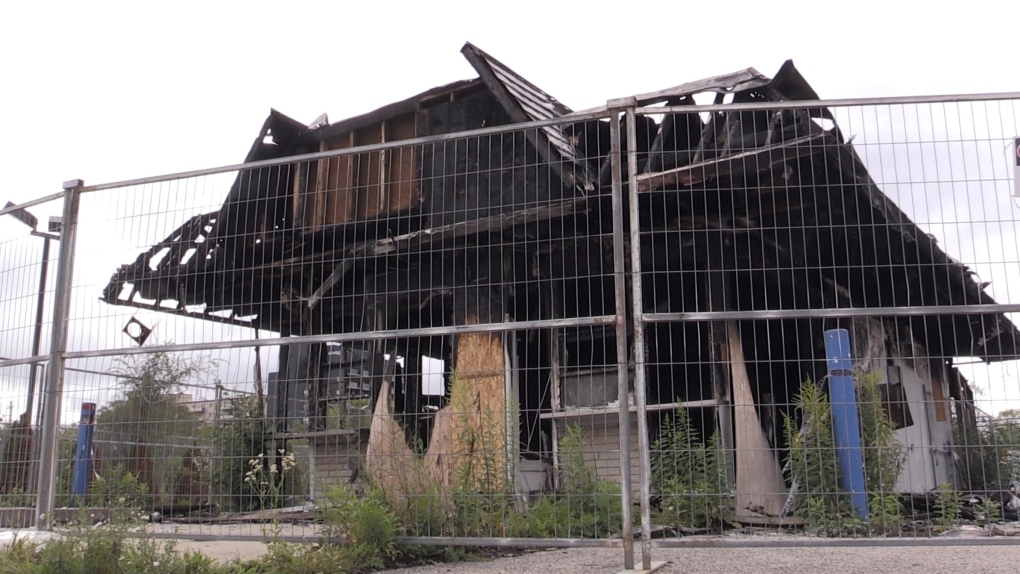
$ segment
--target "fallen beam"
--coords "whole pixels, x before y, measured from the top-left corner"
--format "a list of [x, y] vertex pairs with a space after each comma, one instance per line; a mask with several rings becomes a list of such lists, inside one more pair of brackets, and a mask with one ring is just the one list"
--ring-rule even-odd
[[826, 146], [834, 143], [833, 137], [827, 133], [821, 133], [801, 137], [777, 144], [711, 160], [703, 161], [662, 172], [637, 175], [637, 191], [642, 192], [655, 191], [677, 184], [688, 186], [731, 175], [765, 171], [781, 163], [809, 156], [819, 152]]

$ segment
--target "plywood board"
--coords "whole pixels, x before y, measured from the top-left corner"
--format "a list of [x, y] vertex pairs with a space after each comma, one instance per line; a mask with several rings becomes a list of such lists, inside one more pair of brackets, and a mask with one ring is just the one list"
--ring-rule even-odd
[[427, 465], [435, 469], [438, 478], [445, 487], [458, 486], [481, 492], [501, 492], [506, 485], [507, 429], [508, 408], [505, 393], [505, 370], [502, 336], [492, 333], [468, 333], [458, 336], [455, 360], [456, 375], [451, 383], [449, 404], [438, 412], [426, 459]]

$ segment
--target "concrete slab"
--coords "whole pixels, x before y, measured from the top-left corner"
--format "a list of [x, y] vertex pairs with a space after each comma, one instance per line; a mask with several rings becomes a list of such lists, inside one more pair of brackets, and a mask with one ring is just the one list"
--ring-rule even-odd
[[624, 570], [619, 573], [622, 574], [651, 574], [660, 570], [666, 566], [668, 562], [662, 561], [657, 562], [651, 562], [651, 565], [649, 569], [641, 569], [637, 568], [632, 570]]

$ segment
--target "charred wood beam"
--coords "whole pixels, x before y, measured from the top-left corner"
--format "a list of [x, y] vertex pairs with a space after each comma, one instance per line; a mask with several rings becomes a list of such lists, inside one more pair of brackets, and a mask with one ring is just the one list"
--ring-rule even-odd
[[412, 445], [416, 444], [420, 441], [425, 444], [426, 438], [422, 422], [426, 419], [422, 406], [422, 389], [423, 375], [421, 365], [421, 339], [407, 340], [406, 347], [403, 351], [405, 359], [405, 370], [403, 380], [402, 392], [403, 398], [402, 405], [397, 405], [396, 409], [408, 443]]
[[[547, 205], [484, 218], [421, 230], [395, 237], [365, 243], [349, 248], [295, 257], [253, 267], [254, 272], [278, 272], [287, 267], [298, 268], [311, 263], [339, 256], [345, 257], [321, 286], [312, 293], [307, 302], [309, 308], [315, 307], [351, 268], [358, 257], [370, 257], [417, 249], [435, 243], [485, 233], [496, 232], [519, 226], [568, 216], [585, 210], [588, 202], [583, 199], [570, 199]], [[181, 272], [169, 273], [163, 271], [144, 278], [131, 277], [124, 271], [106, 287], [104, 298], [108, 303], [122, 305], [247, 326], [251, 326], [248, 322], [223, 319], [206, 313], [195, 313], [180, 309], [174, 310], [152, 304], [116, 299], [124, 283], [133, 282], [137, 288], [143, 281], [154, 282], [151, 286], [141, 289], [143, 296], [155, 290], [165, 298], [180, 300], [180, 290], [175, 288], [173, 293], [167, 291], [178, 285]], [[205, 292], [199, 287], [210, 282], [191, 280], [191, 293], [185, 305], [204, 303], [225, 307], [231, 306], [226, 301], [216, 302], [222, 299], [224, 291]], [[207, 261], [204, 269], [189, 270], [187, 275], [193, 277], [209, 277], [216, 263]], [[159, 250], [154, 246], [149, 256]]]
[[418, 231], [392, 238], [384, 239], [374, 243], [367, 252], [372, 255], [381, 255], [399, 251], [408, 251], [430, 244], [471, 235], [500, 231], [521, 225], [563, 217], [583, 211], [587, 203], [586, 199], [570, 199], [556, 202], [552, 205], [532, 208]]
[[[693, 113], [676, 113], [667, 115], [661, 124], [658, 134], [649, 151], [649, 158], [645, 168], [646, 172], [661, 172], [667, 153], [674, 158], [670, 163], [669, 169], [678, 164], [688, 164], [693, 156], [693, 149], [699, 145], [704, 126], [699, 114]], [[686, 96], [675, 102], [667, 102], [671, 105], [695, 105], [693, 98]], [[684, 160], [680, 162], [675, 161], [678, 156], [683, 156]]]
[[[195, 243], [195, 239], [202, 235], [205, 227], [215, 220], [217, 212], [194, 216], [168, 236], [136, 257], [135, 262], [120, 267], [103, 292], [101, 299], [109, 303], [115, 303], [123, 284], [136, 282], [147, 277], [166, 278], [170, 273], [172, 267], [178, 265], [183, 254], [190, 248], [200, 249], [203, 244]], [[162, 258], [156, 270], [152, 270], [149, 265], [152, 257], [167, 248], [170, 252]], [[176, 295], [177, 289], [173, 289], [171, 295]], [[170, 291], [170, 286], [165, 290]]]
[[236, 313], [232, 313], [230, 317], [225, 317], [211, 314], [207, 312], [194, 312], [181, 309], [177, 307], [164, 307], [156, 303], [147, 303], [130, 300], [105, 300], [106, 303], [115, 305], [132, 307], [150, 311], [154, 311], [191, 318], [245, 327], [263, 329], [262, 321], [257, 317], [251, 320], [238, 319]]
[[306, 251], [314, 252], [327, 250], [336, 245], [359, 243], [396, 235], [403, 235], [423, 229], [428, 215], [422, 207], [415, 207], [396, 212], [387, 213], [380, 217], [368, 220], [333, 224], [303, 232], [300, 237], [300, 242], [285, 256], [294, 256], [293, 251]]
[[356, 245], [349, 248], [332, 250], [316, 254], [293, 257], [255, 267], [254, 270], [290, 266], [298, 266], [312, 262], [329, 260], [351, 253], [358, 255], [373, 256], [385, 255], [397, 252], [408, 251], [438, 242], [473, 235], [500, 231], [522, 225], [559, 218], [583, 212], [587, 204], [587, 200], [582, 198], [558, 201], [546, 206], [536, 207], [478, 219], [419, 230], [407, 234]]
[[677, 184], [688, 186], [727, 176], [741, 175], [773, 169], [776, 165], [815, 154], [833, 143], [832, 136], [827, 133], [822, 133], [796, 138], [782, 143], [724, 157], [692, 164], [665, 172], [640, 174], [637, 178], [639, 192], [655, 191]]
[[308, 300], [307, 305], [308, 309], [314, 309], [323, 296], [330, 291], [353, 266], [354, 262], [352, 258], [347, 257], [338, 264], [324, 282], [315, 291]]
[[308, 299], [307, 308], [314, 309], [318, 304], [354, 265], [359, 258], [380, 256], [402, 251], [410, 251], [428, 244], [486, 232], [498, 231], [534, 222], [563, 217], [574, 213], [582, 208], [586, 201], [574, 199], [560, 202], [553, 205], [527, 209], [466, 222], [462, 222], [418, 231], [392, 238], [388, 238], [355, 246], [343, 253], [344, 258]]
[[[728, 335], [727, 326], [724, 321], [713, 321], [708, 324], [708, 349], [714, 401], [719, 401], [720, 406], [717, 410], [717, 417], [723, 448], [728, 453], [734, 452], [734, 430], [732, 417], [730, 375], [727, 363], [729, 358], [726, 354], [728, 347]], [[707, 298], [706, 304], [709, 312], [729, 310], [732, 306], [730, 302], [730, 272], [726, 271], [733, 265], [728, 261], [724, 241], [719, 243], [713, 242], [708, 246], [710, 264], [704, 275]], [[727, 464], [730, 480], [734, 480], [733, 464]]]
[[[635, 123], [636, 147], [636, 162], [638, 172], [643, 171], [643, 166], [646, 162], [649, 153], [658, 137], [659, 127], [652, 118], [646, 115], [637, 115]], [[611, 184], [612, 172], [612, 159], [609, 155], [609, 143], [607, 139], [607, 146], [603, 154], [604, 158], [598, 177], [599, 185], [606, 188]], [[620, 148], [624, 167], [629, 160], [629, 151], [626, 137], [621, 137]], [[621, 133], [626, 134], [627, 128], [626, 116], [621, 121]]]
[[738, 92], [767, 86], [771, 80], [753, 68], [747, 69], [684, 84], [669, 88], [635, 96], [639, 106], [644, 106], [698, 93], [710, 91], [718, 92], [722, 94]]

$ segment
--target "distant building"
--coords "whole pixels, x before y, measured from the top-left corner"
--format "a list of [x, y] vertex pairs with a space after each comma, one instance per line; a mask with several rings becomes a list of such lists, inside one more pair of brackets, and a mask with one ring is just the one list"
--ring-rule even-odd
[[191, 413], [198, 414], [200, 419], [203, 424], [213, 424], [217, 419], [222, 420], [233, 418], [233, 401], [228, 397], [223, 397], [219, 400], [214, 399], [210, 400], [204, 399], [194, 400], [193, 394], [187, 393], [176, 393], [171, 396], [177, 403], [184, 407]]

